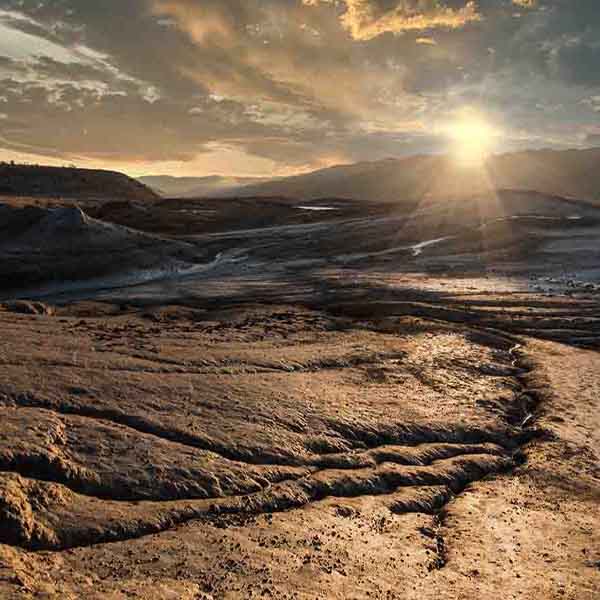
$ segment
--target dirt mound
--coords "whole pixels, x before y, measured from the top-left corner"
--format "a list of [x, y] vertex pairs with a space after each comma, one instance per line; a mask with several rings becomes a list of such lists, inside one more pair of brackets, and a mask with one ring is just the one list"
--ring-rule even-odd
[[0, 238], [0, 277], [3, 291], [24, 289], [36, 286], [35, 295], [43, 294], [44, 289], [39, 286], [54, 284], [58, 290], [67, 290], [94, 279], [105, 278], [96, 282], [96, 286], [109, 287], [115, 283], [114, 278], [119, 278], [119, 285], [131, 285], [137, 282], [167, 277], [171, 273], [189, 270], [199, 263], [203, 263], [205, 258], [193, 245], [139, 232], [129, 228], [108, 223], [90, 217], [78, 207], [68, 207], [44, 209], [38, 207], [14, 208], [2, 204], [0, 214], [4, 219], [5, 235]]

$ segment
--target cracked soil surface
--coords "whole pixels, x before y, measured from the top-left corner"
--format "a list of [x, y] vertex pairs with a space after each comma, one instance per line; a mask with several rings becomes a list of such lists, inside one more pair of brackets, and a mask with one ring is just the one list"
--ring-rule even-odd
[[114, 203], [78, 208], [1, 208], [0, 367], [0, 599], [273, 599], [524, 600], [594, 600], [600, 596], [600, 395], [599, 210], [584, 203], [537, 194], [505, 192], [484, 216], [479, 201], [425, 206], [413, 213], [361, 203], [338, 203], [333, 215], [300, 210], [288, 201], [162, 201], [152, 205]]
[[501, 588], [507, 598], [596, 598], [600, 583], [598, 428], [599, 359], [595, 351], [415, 316], [348, 316], [292, 306], [256, 305], [213, 311], [168, 307], [157, 309], [102, 307], [87, 303], [60, 308], [53, 314], [33, 315], [0, 312], [5, 344], [0, 359], [0, 399], [3, 417], [0, 432], [0, 588], [1, 597], [96, 598], [455, 598], [492, 597]]

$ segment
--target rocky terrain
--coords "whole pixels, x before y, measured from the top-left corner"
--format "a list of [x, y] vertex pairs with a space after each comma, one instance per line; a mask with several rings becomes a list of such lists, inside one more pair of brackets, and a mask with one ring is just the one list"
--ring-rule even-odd
[[600, 592], [600, 474], [598, 404], [600, 396], [600, 211], [591, 200], [505, 188], [494, 195], [393, 205], [329, 198], [317, 200], [276, 198], [90, 202], [81, 209], [71, 204], [24, 206], [23, 199], [8, 199], [0, 209], [0, 407], [0, 598], [358, 598], [409, 599], [528, 598], [593, 600]]
[[479, 196], [468, 200], [424, 201], [407, 213], [404, 207], [334, 199], [308, 201], [265, 198], [230, 200], [165, 200], [147, 205], [122, 201], [97, 204], [83, 211], [78, 207], [52, 208], [3, 206], [4, 235], [0, 247], [5, 281], [0, 298], [41, 297], [64, 292], [68, 299], [93, 297], [111, 300], [143, 297], [147, 301], [187, 301], [218, 302], [238, 300], [301, 301], [308, 304], [330, 302], [344, 295], [367, 293], [385, 298], [394, 293], [437, 295], [454, 290], [465, 292], [532, 292], [568, 294], [596, 290], [600, 283], [598, 233], [600, 209], [588, 202], [532, 192], [500, 191], [492, 202]]

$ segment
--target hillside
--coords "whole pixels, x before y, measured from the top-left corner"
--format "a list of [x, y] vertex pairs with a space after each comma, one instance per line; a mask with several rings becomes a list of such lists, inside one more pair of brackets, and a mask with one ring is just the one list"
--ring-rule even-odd
[[223, 193], [240, 186], [253, 185], [265, 182], [267, 178], [249, 177], [228, 177], [216, 175], [201, 177], [176, 177], [163, 175], [161, 176], [148, 176], [137, 178], [140, 182], [162, 196], [168, 197], [191, 198], [207, 197], [213, 195]]
[[600, 204], [600, 149], [559, 151], [541, 150], [491, 156], [484, 165], [470, 166], [461, 165], [448, 156], [415, 156], [333, 167], [309, 173], [231, 190], [227, 195], [246, 196], [280, 196], [306, 200], [327, 197], [389, 202], [418, 203], [424, 198], [469, 198], [475, 195], [490, 195], [501, 189], [518, 189], [590, 200]]
[[195, 247], [187, 243], [166, 239], [91, 218], [78, 207], [43, 208], [32, 206], [19, 208], [0, 203], [0, 293], [13, 289], [34, 289], [36, 293], [89, 286], [96, 287], [110, 287], [114, 285], [133, 285], [141, 281], [167, 277], [202, 266], [203, 256]]
[[32, 197], [69, 199], [94, 198], [100, 199], [105, 198], [142, 201], [153, 200], [158, 197], [153, 191], [143, 184], [121, 173], [111, 171], [84, 169], [80, 169], [72, 167], [51, 167], [32, 165], [17, 165], [2, 163], [0, 167], [0, 196]]

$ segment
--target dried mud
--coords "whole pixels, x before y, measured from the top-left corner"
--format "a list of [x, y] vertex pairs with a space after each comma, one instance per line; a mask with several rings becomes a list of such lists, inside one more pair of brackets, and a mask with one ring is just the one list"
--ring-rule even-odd
[[[548, 457], [574, 441], [571, 434], [555, 430], [560, 418], [552, 407], [557, 394], [546, 364], [546, 353], [588, 352], [592, 371], [596, 353], [536, 341], [469, 324], [391, 315], [378, 309], [368, 316], [360, 305], [332, 313], [290, 306], [246, 306], [219, 312], [174, 307], [157, 310], [99, 307], [95, 318], [90, 303], [27, 314], [10, 306], [0, 315], [6, 342], [0, 361], [0, 401], [4, 409], [0, 443], [1, 592], [5, 598], [44, 594], [50, 597], [334, 597], [469, 597], [481, 566], [456, 574], [472, 551], [462, 546], [482, 528], [481, 503], [497, 504], [509, 492], [517, 495], [498, 514], [537, 519], [552, 502], [573, 502], [588, 524], [598, 503], [597, 460], [584, 435], [576, 460], [587, 458], [586, 473], [576, 477], [587, 488], [574, 496], [556, 482], [564, 465], [547, 464]], [[585, 559], [567, 568], [576, 599], [590, 597], [598, 582], [598, 543], [591, 531]], [[546, 590], [546, 597], [562, 597], [540, 573], [530, 573], [532, 590]], [[497, 541], [479, 538], [482, 550]], [[532, 493], [544, 493], [537, 503], [529, 499]], [[441, 575], [453, 570], [452, 584]]]
[[[359, 204], [349, 205], [347, 216], [299, 215], [293, 206], [268, 201], [246, 229], [234, 224], [236, 210], [225, 210], [215, 224], [212, 214], [171, 219], [175, 207], [163, 201], [143, 215], [147, 236], [127, 230], [139, 211], [129, 204], [97, 206], [97, 217], [114, 219], [114, 227], [86, 217], [81, 235], [98, 239], [97, 256], [113, 239], [149, 243], [141, 262], [189, 251], [189, 260], [215, 258], [215, 269], [205, 275], [139, 286], [39, 298], [10, 293], [0, 312], [0, 598], [383, 598], [412, 599], [525, 598], [592, 600], [600, 593], [600, 474], [598, 404], [600, 396], [600, 305], [595, 284], [549, 282], [547, 291], [533, 289], [562, 258], [548, 258], [548, 239], [592, 239], [596, 208], [581, 222], [565, 224], [572, 201], [508, 194], [504, 207], [529, 199], [537, 212], [553, 209], [553, 224], [541, 227], [535, 216], [506, 228], [503, 220], [489, 226], [489, 245], [468, 211], [409, 223], [381, 207], [365, 217]], [[454, 221], [469, 221], [470, 232], [411, 253], [411, 243], [457, 234]], [[20, 238], [32, 246], [12, 245], [34, 266], [32, 224], [26, 221]], [[573, 250], [568, 264], [593, 266], [594, 254]], [[55, 239], [56, 252], [71, 266]], [[507, 273], [519, 280], [511, 290]], [[183, 212], [197, 210], [186, 200]]]

